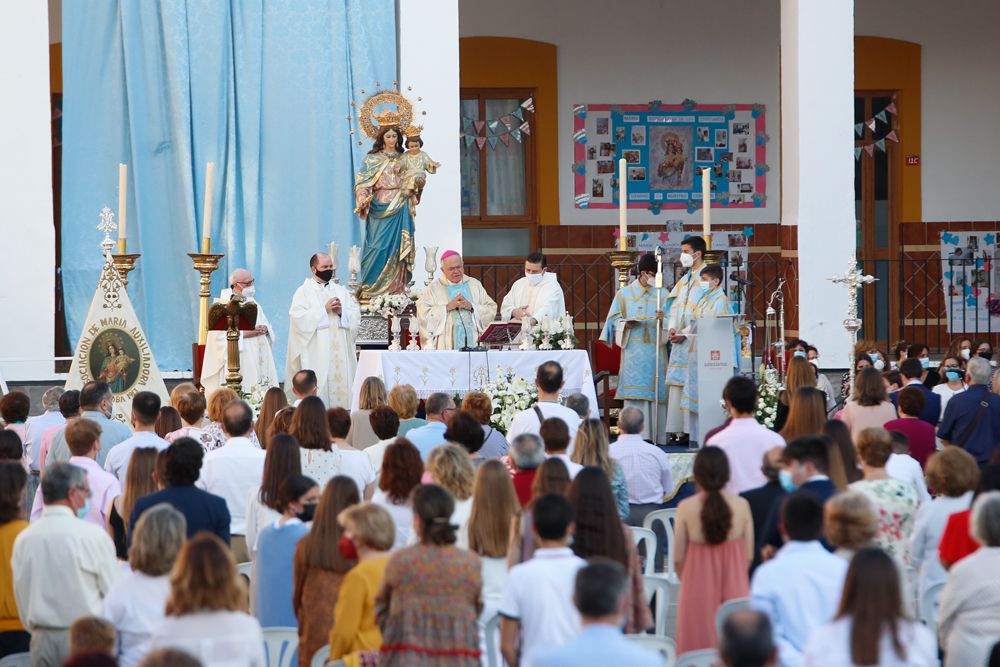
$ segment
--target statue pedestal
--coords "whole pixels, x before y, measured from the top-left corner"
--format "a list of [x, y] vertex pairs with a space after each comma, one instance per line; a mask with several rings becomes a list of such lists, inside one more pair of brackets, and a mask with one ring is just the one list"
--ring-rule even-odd
[[382, 349], [388, 349], [390, 336], [390, 325], [388, 319], [380, 315], [374, 314], [362, 314], [359, 329], [355, 340], [357, 348], [373, 350]]

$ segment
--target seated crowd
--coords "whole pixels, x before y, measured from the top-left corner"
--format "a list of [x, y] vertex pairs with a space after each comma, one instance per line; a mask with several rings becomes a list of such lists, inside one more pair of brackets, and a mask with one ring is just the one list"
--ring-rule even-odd
[[[751, 378], [732, 377], [721, 396], [729, 419], [707, 435], [683, 479], [668, 452], [643, 440], [644, 414], [634, 407], [621, 410], [615, 440], [581, 395], [563, 396], [563, 369], [553, 360], [537, 368], [538, 405], [516, 415], [506, 432], [495, 423], [489, 395], [433, 393], [421, 400], [409, 384], [387, 390], [380, 377], [365, 378], [357, 411], [322, 404], [313, 371], [299, 371], [289, 388], [296, 401], [272, 387], [256, 411], [226, 387], [205, 398], [191, 383], [176, 386], [167, 407], [150, 391], [133, 396], [128, 425], [113, 419], [111, 389], [98, 381], [75, 391], [50, 390], [42, 397], [43, 414], [30, 418], [28, 395], [15, 391], [0, 399], [0, 625], [0, 658], [30, 651], [32, 666], [265, 666], [264, 637], [268, 628], [297, 628], [297, 665], [308, 667], [321, 648], [346, 665], [663, 665], [665, 657], [630, 637], [663, 631], [665, 607], [650, 597], [649, 587], [663, 581], [678, 606], [669, 633], [678, 655], [714, 649], [718, 663], [733, 667], [816, 665], [940, 665], [1000, 665], [1000, 592], [986, 577], [1000, 545], [1000, 402], [988, 350], [959, 340], [935, 371], [923, 345], [896, 346], [893, 362], [867, 342], [859, 346], [857, 374], [844, 402], [815, 364], [816, 349], [795, 340], [771, 429], [758, 422], [758, 390]], [[635, 539], [639, 528], [652, 528], [657, 549]], [[656, 511], [675, 506], [669, 519]]]

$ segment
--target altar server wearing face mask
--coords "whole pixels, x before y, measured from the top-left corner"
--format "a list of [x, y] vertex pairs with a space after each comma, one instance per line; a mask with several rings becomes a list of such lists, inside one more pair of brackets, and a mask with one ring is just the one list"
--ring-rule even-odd
[[541, 321], [547, 316], [552, 320], [556, 320], [565, 314], [565, 302], [563, 290], [557, 279], [556, 274], [548, 271], [545, 255], [539, 252], [529, 254], [525, 261], [525, 275], [515, 282], [501, 304], [501, 321], [518, 320], [534, 324]]
[[[255, 299], [255, 278], [248, 269], [238, 268], [231, 273], [228, 289], [223, 289], [216, 303], [228, 303], [233, 295], [241, 296], [245, 301], [257, 304], [256, 325], [254, 329], [240, 332], [239, 348], [240, 358], [240, 372], [243, 378], [242, 389], [248, 393], [255, 385], [276, 386], [279, 380], [273, 357], [274, 333], [261, 305]], [[208, 331], [201, 380], [207, 396], [225, 384], [225, 379], [228, 369], [226, 331]]]

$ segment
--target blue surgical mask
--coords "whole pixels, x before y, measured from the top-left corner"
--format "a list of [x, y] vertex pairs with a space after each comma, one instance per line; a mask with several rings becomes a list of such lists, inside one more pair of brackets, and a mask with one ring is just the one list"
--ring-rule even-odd
[[930, 366], [930, 359], [927, 357], [923, 357], [919, 359], [921, 364], [922, 369], [927, 370]]
[[85, 502], [84, 506], [75, 510], [78, 518], [84, 519], [89, 513], [91, 506], [91, 499], [92, 498], [88, 497]]
[[957, 370], [946, 370], [945, 374], [948, 381], [956, 382], [962, 379], [962, 373]]
[[807, 357], [807, 353], [804, 351], [800, 350], [796, 350], [793, 355], [794, 357], [798, 357], [803, 358]]
[[790, 471], [786, 469], [779, 469], [779, 481], [784, 490], [789, 493], [795, 492], [799, 486], [794, 483], [792, 475]]

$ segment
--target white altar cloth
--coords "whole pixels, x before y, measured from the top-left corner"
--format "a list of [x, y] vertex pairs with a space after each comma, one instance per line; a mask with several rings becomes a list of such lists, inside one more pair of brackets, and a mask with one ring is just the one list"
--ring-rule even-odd
[[385, 383], [387, 391], [397, 384], [411, 384], [421, 399], [435, 392], [446, 392], [453, 395], [479, 389], [496, 378], [498, 366], [508, 369], [530, 381], [534, 380], [538, 366], [552, 359], [562, 365], [564, 373], [563, 397], [578, 392], [588, 397], [592, 417], [598, 416], [597, 401], [588, 351], [576, 350], [523, 351], [519, 350], [470, 352], [429, 350], [411, 351], [361, 350], [352, 391], [352, 410], [359, 410], [359, 392], [364, 379], [370, 376], [380, 376]]

